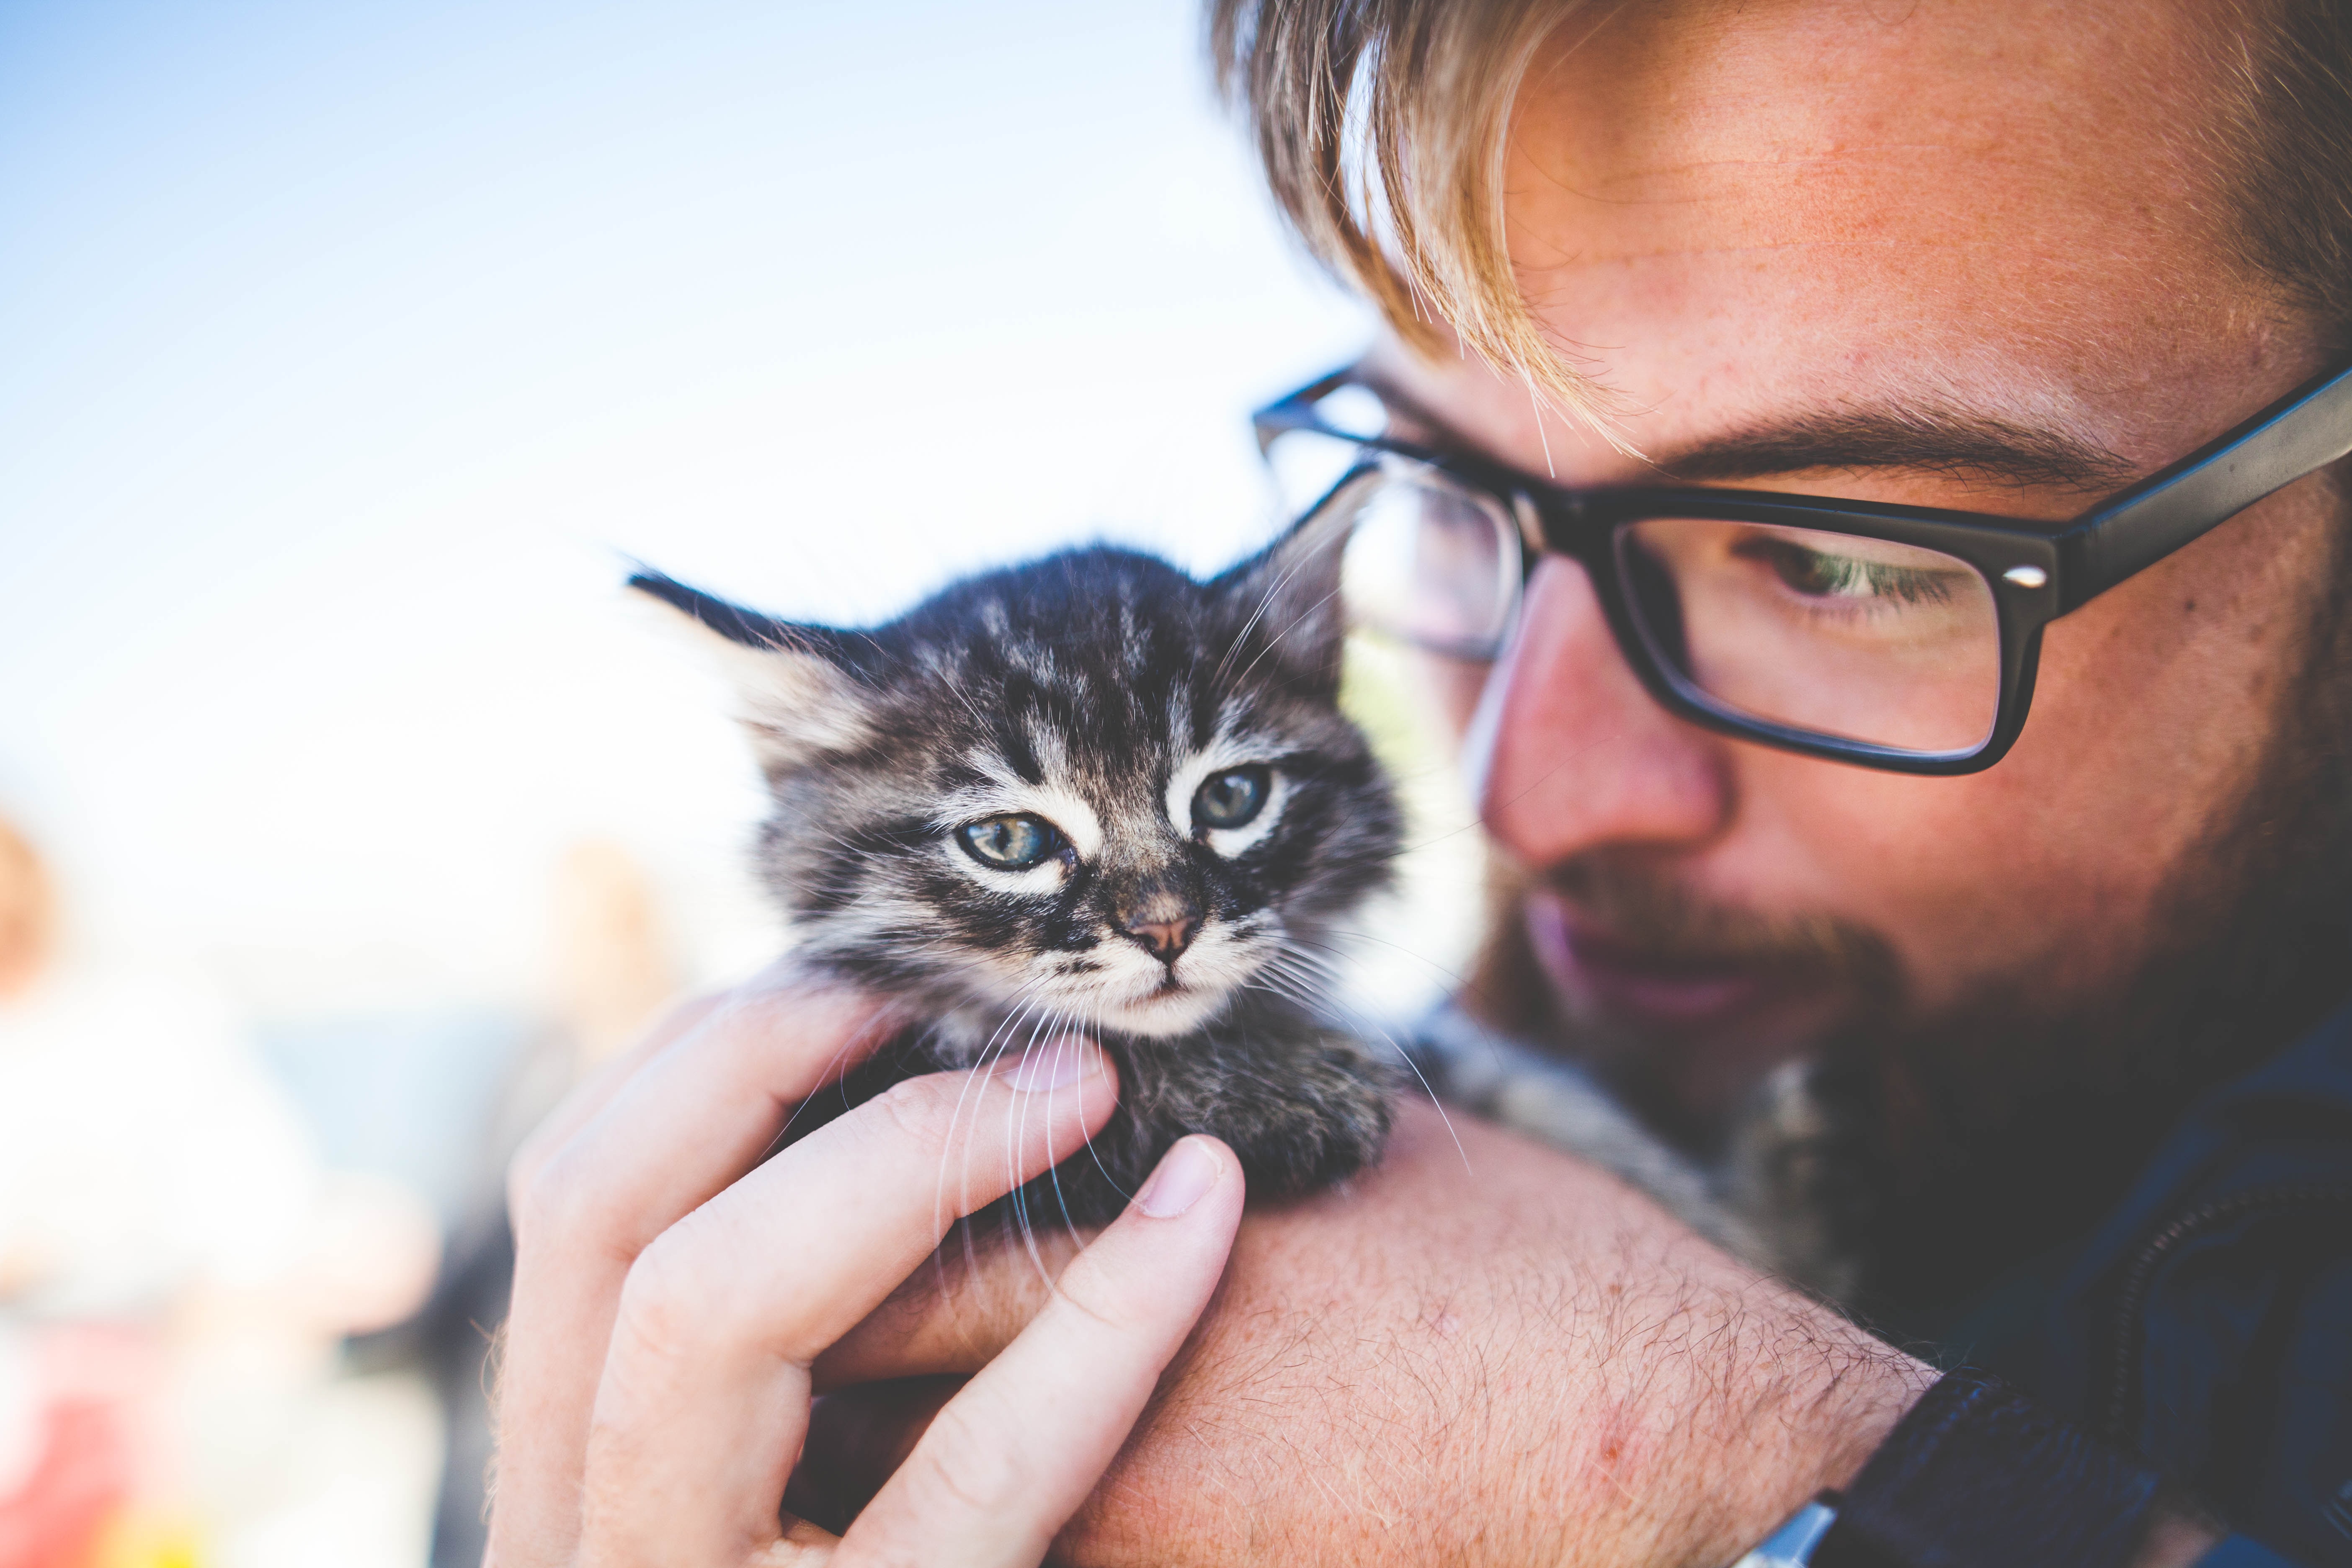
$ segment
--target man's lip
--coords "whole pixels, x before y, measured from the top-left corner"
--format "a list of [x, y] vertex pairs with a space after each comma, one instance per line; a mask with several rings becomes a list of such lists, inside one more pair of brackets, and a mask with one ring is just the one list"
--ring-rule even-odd
[[1538, 895], [1528, 901], [1527, 926], [1538, 956], [1573, 1005], [1639, 1026], [1684, 1029], [1727, 1024], [1753, 1011], [1778, 989], [1771, 980], [1749, 965], [1663, 953], [1619, 940], [1594, 927], [1579, 921], [1557, 898]]

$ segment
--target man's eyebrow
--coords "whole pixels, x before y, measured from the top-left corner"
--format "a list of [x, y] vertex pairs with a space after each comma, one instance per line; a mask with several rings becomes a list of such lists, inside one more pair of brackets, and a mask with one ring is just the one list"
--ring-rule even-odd
[[2058, 431], [2015, 425], [1994, 416], [1945, 408], [1889, 405], [1812, 413], [1763, 423], [1668, 451], [1653, 460], [1664, 476], [1685, 482], [1736, 481], [1804, 471], [1903, 469], [1985, 480], [2014, 486], [2099, 493], [2120, 488], [2139, 477], [2136, 465], [2102, 445]]

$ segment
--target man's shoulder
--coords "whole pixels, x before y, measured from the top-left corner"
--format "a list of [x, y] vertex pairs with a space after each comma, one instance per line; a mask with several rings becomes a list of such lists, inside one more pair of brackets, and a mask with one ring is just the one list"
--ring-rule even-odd
[[2150, 1162], [2127, 1198], [2079, 1258], [2061, 1289], [2050, 1329], [2081, 1418], [2095, 1429], [2136, 1446], [2254, 1532], [2310, 1562], [2352, 1564], [2352, 1007], [2344, 1009], [2285, 1052], [2200, 1101]]

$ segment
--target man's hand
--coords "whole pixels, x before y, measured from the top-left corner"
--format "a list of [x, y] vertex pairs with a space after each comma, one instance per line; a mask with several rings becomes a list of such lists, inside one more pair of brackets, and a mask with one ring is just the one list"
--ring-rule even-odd
[[[1737, 1264], [1610, 1176], [1492, 1129], [1420, 1109], [1403, 1114], [1387, 1163], [1348, 1189], [1246, 1218], [1218, 1297], [1125, 1449], [1056, 1548], [1080, 1563], [1617, 1563], [1721, 1568], [1811, 1495], [1849, 1479], [1935, 1374], [1825, 1308]], [[1033, 1262], [1024, 1255], [982, 1259], [977, 1274], [919, 1279], [818, 1363], [820, 1385], [971, 1370], [1018, 1329], [1039, 1298]], [[950, 1383], [836, 1394], [810, 1444], [836, 1475], [860, 1446], [870, 1466], [887, 1465]]]
[[1129, 1210], [1068, 1267], [1036, 1321], [955, 1395], [842, 1540], [778, 1510], [808, 1425], [813, 1362], [927, 1260], [951, 1223], [1077, 1151], [1110, 1113], [1117, 1089], [1108, 1061], [1087, 1042], [1062, 1035], [991, 1069], [915, 1078], [761, 1162], [799, 1104], [822, 1090], [884, 1030], [870, 1001], [802, 986], [689, 1009], [562, 1107], [518, 1156], [509, 1180], [519, 1255], [500, 1388], [499, 1473], [489, 1559], [498, 1568], [643, 1563], [718, 1568], [856, 1562], [1028, 1568], [1101, 1475], [1214, 1288], [1240, 1214], [1242, 1176], [1231, 1152], [1210, 1138], [1186, 1138], [1169, 1152]]

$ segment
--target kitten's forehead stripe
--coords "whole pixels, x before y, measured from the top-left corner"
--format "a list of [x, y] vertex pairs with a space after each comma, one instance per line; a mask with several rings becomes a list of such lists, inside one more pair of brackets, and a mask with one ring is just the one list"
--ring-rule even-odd
[[1030, 731], [1016, 715], [1026, 704], [1019, 704], [1007, 721], [997, 725], [997, 736], [1005, 760], [1022, 780], [1033, 785], [1042, 785], [1046, 780], [1045, 771], [1032, 744]]
[[1212, 743], [1218, 724], [1222, 705], [1218, 693], [1213, 685], [1203, 682], [1193, 689], [1191, 694], [1191, 721], [1190, 738], [1192, 748], [1196, 751], [1204, 749]]

